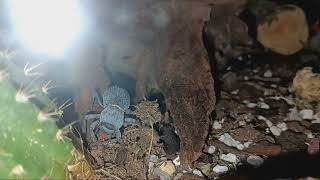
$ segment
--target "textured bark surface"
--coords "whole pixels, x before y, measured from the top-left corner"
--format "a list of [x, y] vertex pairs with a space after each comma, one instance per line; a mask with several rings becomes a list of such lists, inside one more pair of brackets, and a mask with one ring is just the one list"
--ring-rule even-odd
[[170, 41], [167, 54], [160, 68], [159, 85], [166, 97], [167, 107], [175, 121], [175, 126], [181, 141], [180, 148], [180, 152], [182, 164], [187, 165], [198, 159], [201, 154], [208, 133], [209, 125], [209, 115], [214, 110], [215, 102], [215, 98], [213, 80], [207, 54], [202, 41], [202, 30], [206, 13], [209, 11], [209, 7], [206, 7], [199, 3], [188, 3], [181, 5], [177, 5], [177, 9], [185, 16], [173, 16], [171, 23], [168, 27], [168, 36]]

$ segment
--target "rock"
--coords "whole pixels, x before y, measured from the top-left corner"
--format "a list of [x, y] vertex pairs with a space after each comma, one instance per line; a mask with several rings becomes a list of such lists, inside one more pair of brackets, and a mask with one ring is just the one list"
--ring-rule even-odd
[[226, 161], [227, 162], [235, 164], [239, 161], [236, 155], [231, 153], [227, 153], [229, 154], [221, 154], [219, 158], [222, 160]]
[[202, 177], [203, 175], [201, 171], [197, 169], [195, 169], [191, 172], [194, 174], [198, 176]]
[[313, 123], [320, 123], [320, 112], [316, 113], [313, 117], [314, 120], [315, 118], [315, 120], [311, 122]]
[[160, 167], [155, 169], [155, 174], [161, 178], [159, 179], [170, 179], [170, 177], [174, 174], [176, 170], [175, 166], [172, 161], [167, 161], [163, 163]]
[[311, 67], [306, 67], [301, 70], [297, 72], [295, 77], [293, 81], [293, 85], [292, 86], [297, 96], [298, 96], [308, 101], [320, 101], [320, 74], [316, 73], [313, 73]]
[[279, 7], [274, 8], [273, 11], [264, 17], [262, 22], [259, 23], [257, 30], [257, 38], [260, 43], [265, 47], [271, 50], [280, 54], [287, 55], [293, 54], [297, 52], [302, 49], [304, 45], [307, 41], [309, 34], [308, 26], [304, 11], [300, 8], [294, 5], [284, 5]]
[[271, 126], [270, 129], [271, 133], [276, 136], [280, 136], [281, 132], [281, 129], [279, 127], [275, 126]]
[[173, 161], [173, 162], [175, 165], [176, 166], [180, 166], [181, 162], [180, 164], [180, 157], [178, 155]]
[[215, 122], [214, 120], [213, 127], [215, 129], [222, 129], [222, 126], [220, 122], [216, 120]]
[[223, 174], [229, 171], [229, 168], [226, 166], [216, 165], [213, 169], [214, 172], [218, 174]]
[[286, 131], [288, 129], [286, 123], [282, 122], [282, 123], [277, 124], [277, 127], [281, 129], [281, 131]]
[[272, 71], [270, 70], [268, 70], [262, 75], [267, 78], [271, 78], [272, 76]]
[[208, 151], [206, 151], [210, 154], [213, 154], [216, 150], [215, 146], [209, 146]]
[[262, 165], [264, 161], [264, 159], [259, 156], [254, 156], [252, 155], [247, 158], [247, 163], [248, 163], [253, 166], [256, 167], [258, 167]]
[[258, 105], [259, 108], [264, 109], [270, 109], [270, 106], [267, 104], [263, 102], [259, 102]]
[[157, 163], [159, 160], [158, 156], [157, 156], [153, 154], [151, 154], [149, 160], [150, 162]]
[[223, 83], [222, 88], [223, 89], [226, 91], [232, 91], [238, 88], [239, 86], [239, 81], [238, 83], [239, 78], [236, 73], [232, 72], [228, 72], [222, 76], [222, 79], [221, 79]]
[[304, 109], [299, 112], [299, 113], [302, 119], [311, 120], [313, 119], [313, 110], [309, 109]]
[[206, 176], [208, 176], [211, 170], [211, 164], [204, 164], [200, 166], [199, 165], [199, 170]]
[[234, 147], [235, 147], [240, 150], [244, 149], [244, 145], [243, 145], [238, 141], [237, 141], [231, 137], [231, 135], [227, 133], [224, 133], [223, 136], [222, 134], [218, 140], [229, 146]]
[[233, 138], [234, 136], [234, 139], [243, 143], [244, 142], [250, 141], [254, 141], [256, 139], [260, 136], [261, 136], [261, 133], [252, 127], [248, 126], [245, 127], [236, 129], [231, 132], [230, 133]]
[[301, 121], [302, 119], [299, 112], [298, 112], [297, 108], [293, 108], [289, 110], [291, 112], [287, 113], [286, 121], [292, 121], [296, 120], [297, 121]]

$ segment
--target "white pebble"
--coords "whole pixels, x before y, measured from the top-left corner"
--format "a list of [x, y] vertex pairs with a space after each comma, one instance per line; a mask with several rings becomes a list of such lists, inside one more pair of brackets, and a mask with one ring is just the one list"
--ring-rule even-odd
[[228, 170], [229, 170], [227, 166], [216, 165], [213, 169], [214, 172], [218, 174], [222, 174], [228, 172]]
[[229, 153], [227, 154], [221, 154], [219, 158], [222, 160], [223, 160], [227, 162], [236, 164], [238, 161], [238, 159], [235, 154]]
[[250, 103], [248, 103], [245, 105], [249, 108], [254, 108], [258, 105], [257, 104], [249, 102]]
[[242, 120], [240, 121], [239, 122], [239, 126], [245, 126], [246, 124], [246, 122]]
[[218, 140], [229, 146], [234, 147], [235, 147], [240, 150], [243, 150], [244, 148], [244, 146], [238, 141], [232, 138], [230, 134], [226, 133], [224, 133], [224, 134], [220, 136]]
[[270, 129], [268, 128], [265, 129], [266, 134], [269, 134], [270, 133]]
[[247, 148], [253, 143], [249, 141], [247, 142], [246, 142], [242, 145], [245, 145], [243, 146]]
[[273, 123], [269, 120], [264, 121], [266, 122], [266, 123], [269, 128], [273, 126]]
[[267, 78], [271, 78], [272, 76], [273, 75], [271, 70], [268, 70], [262, 75]]
[[271, 84], [270, 87], [275, 88], [279, 87], [275, 84]]
[[281, 129], [281, 131], [286, 131], [288, 129], [286, 123], [282, 122], [278, 124], [277, 123], [277, 127]]
[[235, 89], [237, 90], [231, 91], [231, 94], [236, 95], [238, 94], [240, 90], [239, 89]]
[[202, 178], [203, 175], [201, 171], [197, 169], [195, 169], [191, 172], [194, 172], [192, 173], [198, 176], [201, 176]]
[[173, 161], [173, 162], [175, 165], [176, 166], [180, 166], [180, 159], [179, 154]]
[[213, 154], [216, 150], [215, 146], [209, 146], [208, 151], [209, 154]]
[[154, 162], [155, 163], [159, 161], [159, 160], [158, 156], [157, 156], [153, 154], [151, 155], [150, 156], [149, 162], [150, 160], [150, 162]]
[[220, 122], [218, 121], [214, 121], [213, 126], [214, 129], [222, 129], [222, 126]]
[[297, 121], [301, 121], [302, 119], [299, 112], [298, 112], [297, 108], [291, 108], [290, 110], [289, 108], [289, 113], [287, 113], [287, 115], [286, 120], [289, 121], [295, 120]]
[[241, 57], [240, 55], [237, 59], [240, 61], [244, 60], [243, 59], [242, 55]]
[[270, 130], [272, 134], [276, 136], [280, 136], [281, 132], [281, 129], [276, 126], [272, 126], [271, 128], [270, 126]]
[[313, 117], [314, 120], [315, 118], [315, 120], [311, 122], [313, 123], [320, 123], [320, 112], [316, 113]]
[[247, 158], [247, 163], [248, 163], [253, 166], [258, 167], [262, 165], [264, 161], [264, 159], [259, 156], [252, 155]]
[[261, 120], [266, 121], [267, 119], [263, 116], [259, 115], [257, 118], [259, 119], [257, 120]]
[[299, 113], [303, 120], [304, 119], [309, 120], [313, 119], [313, 110], [309, 109], [304, 109], [299, 112]]
[[314, 137], [314, 135], [310, 132], [306, 134], [309, 139], [313, 139]]
[[259, 108], [264, 109], [270, 109], [270, 106], [267, 104], [263, 102], [261, 102], [258, 104]]
[[244, 80], [247, 81], [249, 80], [249, 77], [248, 76], [244, 76]]

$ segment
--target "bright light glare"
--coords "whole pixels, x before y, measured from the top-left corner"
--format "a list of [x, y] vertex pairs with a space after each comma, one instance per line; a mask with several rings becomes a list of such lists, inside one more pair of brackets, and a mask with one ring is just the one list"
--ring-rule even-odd
[[22, 44], [36, 53], [45, 53], [51, 55], [61, 55], [76, 37], [78, 36], [82, 29], [81, 14], [79, 5], [77, 0], [9, 0], [9, 7], [12, 23], [13, 23], [18, 40], [22, 42]]

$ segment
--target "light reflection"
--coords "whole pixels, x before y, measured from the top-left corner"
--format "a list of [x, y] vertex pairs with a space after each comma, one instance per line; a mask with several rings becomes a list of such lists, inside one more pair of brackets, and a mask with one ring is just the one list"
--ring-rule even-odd
[[84, 25], [82, 14], [80, 10], [79, 2], [76, 0], [8, 0], [8, 4], [10, 15], [10, 19], [14, 27], [14, 33], [20, 43], [34, 53], [38, 53], [58, 56], [62, 55], [65, 51], [80, 34], [83, 31]]

